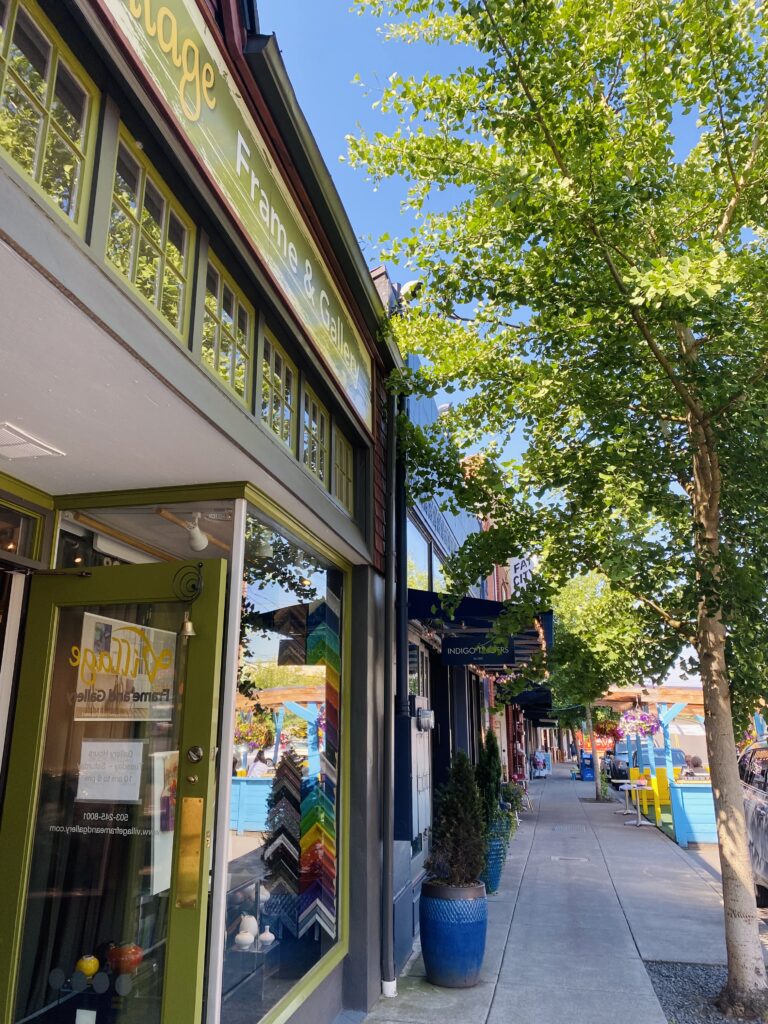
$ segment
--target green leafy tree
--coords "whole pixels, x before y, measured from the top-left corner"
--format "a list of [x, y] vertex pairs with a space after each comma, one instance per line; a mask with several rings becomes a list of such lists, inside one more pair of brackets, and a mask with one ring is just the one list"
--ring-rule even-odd
[[668, 638], [651, 611], [625, 591], [612, 587], [608, 578], [594, 572], [571, 579], [554, 597], [555, 641], [549, 664], [551, 672], [548, 682], [552, 687], [555, 703], [563, 706], [582, 705], [585, 714], [578, 712], [577, 719], [585, 718], [595, 763], [595, 793], [597, 801], [602, 798], [594, 724], [595, 714], [594, 704], [614, 685], [621, 686], [661, 680], [668, 669], [676, 646], [664, 644]]
[[[522, 613], [576, 574], [597, 570], [652, 611], [677, 646], [692, 645], [703, 683], [706, 730], [720, 845], [729, 976], [719, 1004], [730, 1012], [758, 1012], [765, 1006], [766, 984], [734, 746], [732, 704], [743, 715], [766, 688], [768, 554], [765, 535], [768, 386], [768, 191], [766, 7], [753, 0], [357, 0], [359, 7], [393, 19], [386, 31], [394, 40], [458, 45], [455, 73], [387, 80], [379, 106], [400, 123], [389, 132], [350, 140], [350, 160], [367, 168], [373, 180], [402, 175], [409, 185], [405, 205], [417, 215], [414, 228], [389, 253], [423, 277], [420, 306], [393, 323], [400, 343], [429, 361], [419, 380], [423, 391], [454, 387], [465, 398], [429, 435], [412, 430], [409, 451], [417, 492], [455, 491], [454, 503], [493, 516], [494, 529], [472, 537], [449, 567], [456, 592], [494, 564], [524, 552], [539, 557], [538, 581], [519, 604]], [[522, 431], [528, 448], [517, 464], [497, 465], [492, 448], [455, 468], [456, 446], [467, 452]]]
[[427, 863], [427, 869], [435, 879], [449, 885], [462, 886], [475, 884], [483, 871], [485, 860], [485, 844], [482, 807], [472, 765], [464, 752], [458, 752], [453, 760], [448, 781], [439, 792], [433, 824], [431, 850]]

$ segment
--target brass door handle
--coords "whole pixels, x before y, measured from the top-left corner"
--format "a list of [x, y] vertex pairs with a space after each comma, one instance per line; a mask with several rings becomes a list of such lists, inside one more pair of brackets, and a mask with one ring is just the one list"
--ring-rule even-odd
[[198, 905], [198, 891], [203, 841], [204, 800], [200, 798], [184, 797], [181, 801], [180, 828], [175, 906], [179, 908], [196, 909]]

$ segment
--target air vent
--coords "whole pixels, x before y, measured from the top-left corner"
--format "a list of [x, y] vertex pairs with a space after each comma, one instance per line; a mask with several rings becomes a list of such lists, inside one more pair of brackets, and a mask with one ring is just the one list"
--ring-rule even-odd
[[6, 422], [0, 424], [0, 458], [11, 460], [26, 458], [36, 458], [46, 456], [61, 456], [65, 453], [33, 437], [17, 427]]

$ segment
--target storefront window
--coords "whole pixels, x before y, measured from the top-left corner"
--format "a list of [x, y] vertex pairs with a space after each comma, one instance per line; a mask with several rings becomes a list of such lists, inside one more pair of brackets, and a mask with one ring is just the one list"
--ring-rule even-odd
[[432, 560], [432, 578], [433, 582], [432, 589], [437, 593], [443, 593], [447, 592], [447, 584], [442, 562], [438, 556], [433, 551]]
[[254, 317], [253, 307], [246, 300], [233, 281], [224, 271], [221, 265], [213, 256], [209, 256], [206, 281], [205, 309], [203, 327], [202, 356], [204, 364], [242, 400], [247, 401], [250, 391], [252, 340]]
[[80, 223], [85, 210], [83, 198], [87, 151], [90, 145], [96, 102], [95, 87], [77, 62], [67, 53], [56, 35], [34, 5], [13, 0], [0, 0], [0, 146], [37, 184], [61, 211], [74, 222]]
[[430, 556], [428, 543], [416, 526], [409, 520], [407, 524], [407, 566], [408, 588], [425, 591], [430, 590], [429, 581], [429, 574]]
[[408, 665], [409, 691], [412, 695], [427, 697], [429, 693], [429, 656], [426, 649], [416, 642], [409, 642], [408, 649]]
[[295, 452], [297, 372], [295, 367], [271, 336], [267, 334], [264, 341], [262, 368], [262, 420], [269, 430]]
[[336, 944], [338, 933], [338, 848], [342, 574], [293, 540], [250, 513], [247, 523], [240, 668], [235, 712], [230, 724], [234, 740], [221, 1015], [222, 1024], [256, 1021], [272, 1007]]
[[352, 447], [336, 428], [334, 442], [334, 496], [351, 515], [354, 511], [354, 455]]
[[304, 465], [317, 480], [327, 487], [328, 483], [329, 449], [329, 419], [327, 411], [309, 387], [305, 387], [304, 392], [302, 445], [302, 457]]
[[37, 556], [38, 537], [40, 522], [37, 518], [0, 502], [0, 556], [7, 554], [18, 555], [32, 559]]
[[107, 256], [114, 266], [142, 296], [179, 333], [184, 331], [188, 302], [188, 280], [191, 244], [194, 233], [190, 222], [179, 206], [173, 201], [167, 188], [129, 134], [123, 128], [118, 151], [107, 245]]

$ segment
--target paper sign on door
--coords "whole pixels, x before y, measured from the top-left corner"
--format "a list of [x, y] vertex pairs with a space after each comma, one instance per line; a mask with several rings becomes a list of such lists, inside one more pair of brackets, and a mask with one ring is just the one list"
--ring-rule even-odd
[[72, 698], [75, 720], [126, 721], [171, 720], [173, 704], [175, 656], [177, 637], [173, 632], [148, 627], [85, 612], [83, 616], [83, 626], [80, 646], [71, 646], [68, 664], [77, 670], [77, 686]]

